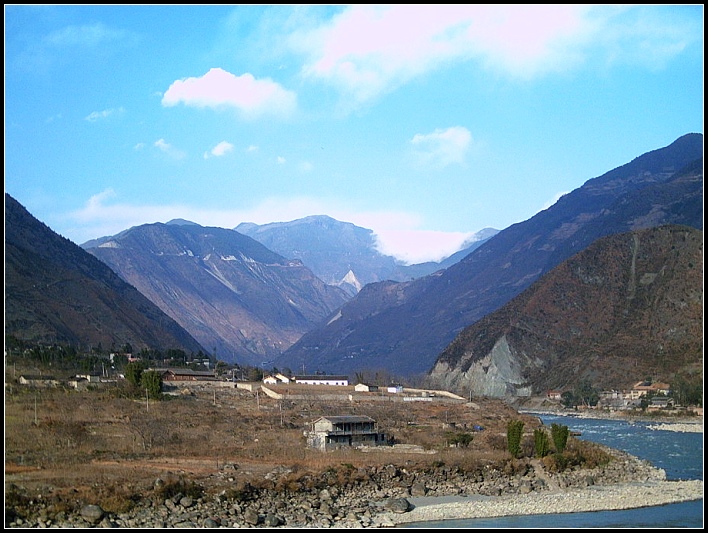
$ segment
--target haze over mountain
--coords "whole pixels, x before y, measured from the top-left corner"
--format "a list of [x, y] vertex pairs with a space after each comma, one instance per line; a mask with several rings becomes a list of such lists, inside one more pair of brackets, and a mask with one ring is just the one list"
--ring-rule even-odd
[[677, 375], [702, 375], [703, 317], [703, 231], [685, 226], [666, 225], [653, 228], [603, 237], [556, 267], [502, 307], [463, 330], [441, 354], [431, 372], [434, 382], [444, 389], [494, 397], [539, 396], [550, 390], [567, 390], [585, 380], [599, 390], [624, 390], [649, 376], [655, 381], [673, 383]]
[[457, 263], [445, 270], [413, 281], [396, 283], [387, 281], [369, 284], [325, 323], [305, 335], [276, 360], [276, 366], [340, 373], [347, 373], [367, 369], [385, 369], [397, 375], [424, 374], [431, 369], [440, 353], [463, 329], [502, 306], [560, 263], [604, 236], [668, 224], [678, 224], [702, 229], [703, 204], [702, 173], [703, 134], [693, 133], [681, 137], [668, 146], [642, 155], [630, 162], [589, 181], [534, 217], [503, 230]]
[[359, 227], [350, 223], [338, 221], [325, 215], [307, 217], [287, 222], [278, 222], [267, 224], [241, 223], [234, 230], [256, 239], [268, 248], [288, 258], [300, 260], [326, 283], [342, 287], [353, 295], [368, 283], [386, 280], [404, 281], [424, 276], [454, 264], [499, 231], [491, 228], [480, 231], [466, 242], [463, 249], [442, 261], [408, 265], [391, 256], [380, 253], [376, 245], [376, 238], [372, 230]]
[[298, 260], [286, 258], [270, 250], [252, 238], [230, 229], [206, 227], [184, 221], [174, 221], [169, 224], [147, 224], [129, 229], [111, 238], [102, 238], [82, 245], [86, 250], [102, 261], [172, 317], [205, 346], [215, 358], [225, 361], [258, 366], [273, 359], [310, 329], [348, 300], [349, 296], [340, 288], [325, 284]]
[[192, 336], [131, 285], [125, 282], [103, 263], [72, 242], [60, 236], [35, 218], [18, 202], [6, 193], [5, 198], [5, 334], [33, 343], [72, 345], [77, 348], [88, 350], [92, 347], [120, 350], [125, 344], [130, 344], [134, 350], [151, 349], [161, 350], [179, 349], [189, 353], [207, 352]]

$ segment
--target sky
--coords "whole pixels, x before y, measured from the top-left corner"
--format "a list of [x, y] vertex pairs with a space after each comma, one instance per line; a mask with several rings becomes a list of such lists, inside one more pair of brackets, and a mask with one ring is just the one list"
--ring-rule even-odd
[[560, 196], [646, 152], [667, 146], [684, 134], [703, 131], [703, 5], [167, 5], [5, 5], [5, 190], [52, 230], [78, 244], [135, 226], [181, 218], [206, 226], [234, 228], [241, 222], [265, 224], [324, 214], [374, 231], [381, 252], [411, 263], [443, 259], [483, 228], [505, 229], [551, 206]]

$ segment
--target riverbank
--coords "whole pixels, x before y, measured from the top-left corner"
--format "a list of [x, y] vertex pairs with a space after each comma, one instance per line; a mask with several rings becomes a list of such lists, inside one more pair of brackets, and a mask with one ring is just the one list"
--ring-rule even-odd
[[390, 515], [391, 522], [395, 525], [418, 522], [458, 519], [489, 518], [517, 515], [576, 513], [580, 512], [622, 510], [703, 499], [703, 480], [689, 480], [687, 481], [663, 481], [640, 483], [629, 483], [612, 486], [594, 486], [583, 488], [575, 488], [560, 492], [548, 493], [532, 493], [521, 495], [508, 495], [493, 497], [459, 497], [438, 499], [434, 498], [416, 498], [409, 501], [415, 508], [404, 514]]
[[651, 415], [628, 415], [618, 411], [611, 412], [600, 410], [593, 410], [571, 411], [547, 409], [530, 409], [518, 408], [519, 413], [535, 415], [558, 415], [579, 418], [610, 420], [622, 420], [630, 423], [641, 422], [650, 424], [648, 428], [654, 430], [660, 430], [680, 432], [703, 433], [703, 416], [683, 417], [672, 417], [668, 416], [662, 417]]
[[53, 512], [49, 498], [37, 497], [32, 515], [9, 517], [6, 498], [6, 528], [73, 528], [80, 527], [131, 528], [272, 527], [293, 528], [388, 528], [412, 523], [444, 520], [629, 509], [699, 500], [703, 497], [703, 480], [667, 481], [665, 471], [621, 450], [607, 449], [614, 458], [608, 464], [590, 469], [571, 468], [559, 473], [549, 472], [538, 458], [519, 462], [514, 472], [485, 469], [468, 476], [458, 469], [441, 466], [434, 470], [415, 470], [392, 465], [361, 471], [357, 482], [308, 490], [303, 483], [287, 491], [261, 490], [244, 487], [238, 492], [234, 488], [208, 498], [178, 493], [163, 499], [145, 497], [128, 512], [109, 513], [96, 505], [86, 505], [74, 512]]

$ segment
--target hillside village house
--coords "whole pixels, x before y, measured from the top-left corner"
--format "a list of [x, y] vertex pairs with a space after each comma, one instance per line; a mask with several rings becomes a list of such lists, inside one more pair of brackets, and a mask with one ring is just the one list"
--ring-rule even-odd
[[283, 384], [289, 384], [292, 380], [288, 377], [280, 373], [275, 373], [277, 374], [267, 376], [263, 379], [263, 383], [272, 385]]
[[377, 385], [370, 385], [362, 383], [359, 383], [355, 385], [355, 391], [360, 392], [376, 392], [380, 389]]
[[668, 395], [670, 391], [670, 385], [663, 383], [658, 383], [660, 382], [653, 383], [646, 381], [641, 381], [634, 385], [634, 387], [630, 390], [628, 399], [632, 400], [636, 400], [650, 393], [655, 394], [661, 394]]
[[170, 369], [149, 369], [159, 373], [163, 381], [164, 382], [187, 381], [214, 381], [218, 379], [213, 371], [196, 371], [185, 368], [172, 368]]
[[59, 380], [52, 376], [48, 375], [43, 376], [39, 375], [29, 375], [21, 375], [18, 379], [20, 384], [38, 387], [50, 387], [59, 385]]
[[302, 375], [300, 376], [295, 376], [294, 379], [295, 383], [299, 384], [316, 385], [325, 385], [348, 386], [349, 384], [348, 376], [338, 375]]
[[364, 446], [376, 446], [389, 444], [385, 434], [378, 431], [375, 420], [367, 416], [325, 416], [313, 421], [312, 430], [306, 433], [308, 447], [324, 451], [333, 450], [341, 447]]

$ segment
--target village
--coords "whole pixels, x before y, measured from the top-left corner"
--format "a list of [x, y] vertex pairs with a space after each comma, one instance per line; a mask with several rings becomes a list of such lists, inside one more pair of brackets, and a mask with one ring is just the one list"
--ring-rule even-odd
[[[406, 445], [408, 453], [425, 453], [424, 448], [397, 443], [386, 427], [380, 427], [378, 419], [362, 414], [350, 414], [356, 405], [371, 404], [387, 405], [413, 403], [475, 405], [477, 398], [466, 398], [448, 391], [405, 387], [395, 383], [383, 386], [358, 382], [352, 385], [348, 376], [323, 374], [293, 375], [277, 372], [267, 374], [259, 381], [236, 380], [236, 374], [232, 373], [230, 379], [217, 376], [214, 370], [196, 370], [189, 368], [146, 368], [160, 376], [163, 395], [177, 396], [198, 391], [203, 395], [212, 391], [216, 403], [216, 391], [234, 390], [253, 395], [260, 409], [270, 399], [282, 407], [283, 402], [307, 402], [319, 404], [325, 408], [303, 424], [306, 428], [304, 435], [308, 447], [316, 450], [329, 451], [346, 447], [366, 450], [371, 447], [387, 447], [397, 450]], [[661, 413], [702, 415], [702, 408], [692, 408], [691, 413], [674, 403], [669, 384], [644, 380], [638, 382], [628, 391], [604, 391], [599, 393], [596, 405], [576, 405], [573, 410], [611, 413], [641, 410], [645, 414]], [[108, 387], [125, 378], [120, 375], [112, 380], [98, 374], [79, 374], [63, 383], [49, 375], [42, 376], [23, 374], [16, 381], [21, 385], [31, 387], [66, 387], [82, 391]], [[535, 399], [535, 404], [549, 410], [563, 410], [563, 392], [555, 390]], [[452, 421], [449, 428], [474, 432], [483, 431], [483, 425], [472, 423], [456, 427]]]

